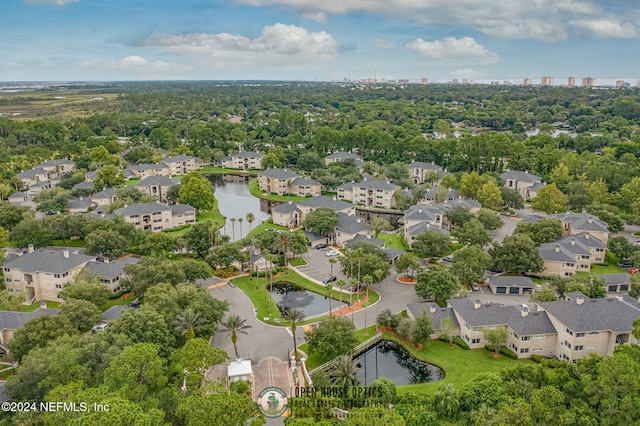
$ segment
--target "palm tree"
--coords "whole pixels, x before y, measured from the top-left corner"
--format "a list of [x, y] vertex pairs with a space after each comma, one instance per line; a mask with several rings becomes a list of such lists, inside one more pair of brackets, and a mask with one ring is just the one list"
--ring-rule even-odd
[[338, 261], [339, 260], [334, 257], [330, 257], [332, 258], [329, 258], [330, 268], [330, 276], [333, 277], [333, 268], [334, 266]]
[[182, 312], [177, 314], [175, 319], [173, 320], [173, 324], [176, 330], [181, 332], [183, 336], [184, 335], [186, 339], [190, 339], [195, 337], [195, 331], [199, 328], [205, 323], [205, 319], [201, 317], [201, 312], [193, 310], [192, 308], [185, 308]]
[[236, 358], [240, 358], [239, 357], [237, 346], [237, 340], [239, 334], [249, 334], [244, 330], [246, 330], [252, 327], [246, 324], [247, 319], [243, 319], [237, 315], [233, 314], [229, 316], [220, 322], [223, 327], [220, 331], [228, 333], [227, 336], [230, 336], [233, 344]]
[[283, 318], [291, 322], [291, 329], [293, 337], [293, 343], [296, 362], [298, 359], [297, 342], [296, 337], [296, 333], [297, 323], [302, 321], [306, 317], [303, 311], [298, 309], [294, 307], [292, 307], [284, 311]]
[[240, 231], [240, 236], [241, 240], [243, 238], [242, 231], [242, 226], [243, 218], [241, 217], [237, 219], [239, 223]]
[[345, 280], [341, 279], [336, 282], [336, 287], [337, 285], [340, 290], [340, 316], [342, 316], [342, 305], [343, 299], [342, 301], [343, 293], [342, 289], [345, 284], [346, 284]]
[[247, 213], [246, 218], [246, 220], [249, 224], [249, 228], [250, 226], [249, 232], [251, 232], [251, 225], [252, 223], [255, 219], [255, 217], [253, 213]]
[[329, 375], [332, 381], [335, 386], [341, 386], [345, 388], [349, 386], [356, 386], [360, 383], [356, 375], [362, 370], [357, 366], [357, 361], [353, 360], [349, 354], [345, 354], [340, 356], [336, 365]]
[[332, 298], [332, 292], [333, 284], [330, 282], [328, 282], [326, 286], [328, 290], [329, 294], [329, 315], [331, 318], [332, 314], [332, 308], [331, 304]]
[[235, 226], [236, 218], [230, 218], [230, 220], [232, 223], [232, 240], [235, 241]]
[[[369, 285], [373, 280], [372, 276], [370, 275], [366, 275], [362, 278], [363, 282], [366, 284], [365, 299], [365, 303], [368, 299]], [[368, 334], [366, 330], [367, 326], [367, 310], [363, 305], [364, 315], [364, 321], [365, 323], [364, 328], [363, 335], [367, 335]]]
[[290, 232], [284, 231], [285, 232], [280, 232], [278, 237], [276, 241], [276, 247], [283, 252], [284, 258], [284, 262], [285, 270], [289, 269], [288, 268], [288, 261], [287, 254], [292, 244], [292, 236]]

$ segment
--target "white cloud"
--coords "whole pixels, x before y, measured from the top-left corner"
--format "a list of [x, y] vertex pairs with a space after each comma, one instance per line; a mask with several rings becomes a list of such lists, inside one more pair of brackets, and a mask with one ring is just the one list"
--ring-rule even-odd
[[159, 60], [155, 61], [149, 61], [139, 56], [134, 55], [112, 60], [103, 60], [85, 61], [80, 65], [86, 69], [92, 69], [98, 71], [109, 71], [128, 72], [133, 73], [138, 76], [150, 79], [160, 79], [168, 77], [181, 78], [193, 70], [193, 67]]
[[[570, 36], [569, 31], [573, 26], [569, 21], [598, 20], [607, 15], [605, 5], [613, 0], [451, 0], [387, 0], [383, 1], [361, 0], [234, 0], [238, 3], [254, 6], [283, 5], [291, 7], [304, 17], [325, 22], [327, 14], [341, 15], [362, 13], [404, 19], [423, 24], [443, 26], [467, 26], [491, 36], [503, 38], [532, 39], [550, 42], [560, 41]], [[637, 4], [631, 1], [616, 1], [616, 10], [619, 17], [625, 17], [635, 12]], [[589, 32], [597, 37], [604, 32], [610, 37], [628, 37], [630, 33], [628, 25], [620, 30], [605, 29]], [[616, 16], [610, 15], [615, 23]]]
[[188, 53], [216, 68], [231, 69], [243, 66], [283, 65], [290, 66], [302, 66], [312, 63], [324, 62], [332, 59], [337, 55], [338, 46], [335, 40], [326, 32], [309, 32], [306, 28], [278, 23], [272, 26], [265, 26], [259, 38], [252, 39], [239, 34], [219, 33], [215, 34], [193, 33], [183, 35], [157, 34], [142, 40], [138, 45], [164, 47], [175, 53]]
[[376, 39], [375, 41], [376, 47], [380, 48], [381, 49], [391, 49], [395, 47], [395, 43], [392, 42], [387, 40], [381, 39]]
[[67, 4], [78, 2], [80, 0], [26, 0], [27, 3], [36, 4], [46, 5], [50, 5], [63, 6]]
[[571, 26], [584, 33], [598, 39], [625, 38], [634, 38], [638, 35], [634, 25], [629, 22], [621, 22], [613, 17], [608, 17], [600, 19], [593, 19], [573, 20], [569, 22]]
[[428, 60], [441, 61], [447, 61], [477, 64], [491, 64], [499, 61], [499, 56], [486, 48], [471, 37], [465, 37], [458, 39], [451, 37], [447, 37], [441, 40], [427, 41], [419, 38], [407, 44], [406, 47], [419, 53], [424, 58]]

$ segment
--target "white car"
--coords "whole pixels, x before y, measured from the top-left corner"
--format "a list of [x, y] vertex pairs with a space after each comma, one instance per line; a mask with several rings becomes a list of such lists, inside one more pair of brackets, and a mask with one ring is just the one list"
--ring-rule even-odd
[[340, 256], [340, 253], [337, 251], [332, 249], [332, 250], [327, 251], [325, 254], [327, 257], [331, 257]]

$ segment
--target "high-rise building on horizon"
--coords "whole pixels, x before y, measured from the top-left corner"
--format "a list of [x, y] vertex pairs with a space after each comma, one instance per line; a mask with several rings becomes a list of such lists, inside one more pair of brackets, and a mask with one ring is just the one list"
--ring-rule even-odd
[[541, 76], [540, 84], [543, 86], [553, 86], [554, 84], [554, 77], [548, 76], [543, 76], [542, 78]]
[[584, 77], [586, 78], [582, 78], [582, 87], [591, 87], [596, 86], [597, 82], [597, 78], [593, 77]]
[[531, 83], [531, 78], [527, 77], [525, 77], [523, 83], [524, 86], [531, 86], [532, 82]]
[[575, 78], [573, 77], [568, 77], [567, 82], [567, 86], [570, 87], [574, 87], [575, 85]]
[[421, 84], [425, 85], [429, 83], [429, 79], [427, 78], [421, 78], [420, 83]]

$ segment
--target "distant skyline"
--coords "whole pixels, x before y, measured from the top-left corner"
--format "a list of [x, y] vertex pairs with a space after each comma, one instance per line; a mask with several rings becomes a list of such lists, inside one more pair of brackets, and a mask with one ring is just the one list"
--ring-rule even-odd
[[339, 81], [345, 78], [388, 80], [408, 79], [414, 83], [425, 77], [434, 82], [466, 79], [482, 82], [507, 80], [521, 84], [527, 76], [537, 85], [543, 76], [554, 77], [554, 86], [566, 84], [568, 77], [574, 76], [578, 87], [583, 77], [596, 77], [599, 84], [614, 85], [617, 79], [635, 86], [640, 77], [640, 5], [630, 0], [235, 0], [4, 0], [0, 8], [2, 13], [0, 81], [88, 81], [184, 79], [189, 80], [276, 80]]

